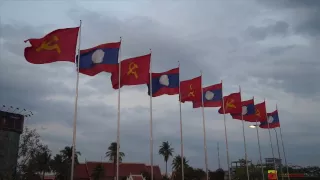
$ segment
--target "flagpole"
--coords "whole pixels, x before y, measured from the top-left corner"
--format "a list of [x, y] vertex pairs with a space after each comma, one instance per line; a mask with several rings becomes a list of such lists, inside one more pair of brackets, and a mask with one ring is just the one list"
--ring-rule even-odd
[[[278, 152], [279, 160], [281, 160], [280, 149], [279, 148], [278, 135], [276, 130], [274, 127], [275, 134], [276, 134], [277, 148]], [[283, 180], [282, 164], [283, 163], [280, 163], [279, 167], [280, 169], [281, 179]]]
[[152, 95], [153, 97], [152, 88], [152, 60], [151, 56], [152, 57], [151, 53], [152, 55], [152, 50], [150, 49], [150, 155], [151, 171], [151, 180], [153, 180], [153, 126], [152, 109]]
[[76, 86], [75, 100], [74, 113], [73, 130], [73, 136], [72, 149], [72, 153], [71, 170], [71, 180], [73, 180], [74, 168], [75, 158], [76, 140], [76, 126], [77, 120], [78, 102], [78, 96], [79, 78], [79, 68], [80, 54], [81, 36], [81, 30], [82, 20], [80, 20], [79, 30], [78, 35], [78, 53], [76, 67], [77, 71]]
[[[256, 126], [255, 124], [256, 129], [258, 144], [259, 153], [260, 159], [260, 164], [262, 176], [262, 180], [266, 179], [265, 178], [264, 175], [264, 171], [262, 159], [261, 148], [260, 144], [259, 129], [257, 118], [256, 119]], [[253, 98], [254, 100], [254, 97]]]
[[[288, 167], [286, 155], [285, 150], [284, 144], [282, 136], [282, 131], [281, 126], [279, 127], [280, 131], [280, 136], [282, 144], [283, 153], [285, 161], [285, 162], [287, 173], [288, 180], [290, 180], [289, 168]], [[279, 111], [276, 103], [276, 109], [278, 113], [278, 118], [279, 116]]]
[[116, 168], [116, 180], [119, 180], [119, 161], [120, 141], [120, 114], [121, 110], [120, 105], [120, 101], [121, 83], [121, 51], [122, 37], [120, 37], [120, 44], [118, 60], [118, 78], [118, 112], [117, 117], [118, 115], [117, 122], [117, 152], [116, 159], [117, 157], [116, 163], [117, 161]]
[[208, 166], [207, 155], [207, 150], [206, 135], [205, 121], [204, 108], [204, 103], [203, 92], [202, 77], [202, 70], [201, 73], [201, 93], [202, 109], [203, 125], [204, 142], [204, 148], [205, 158], [205, 162], [206, 174], [207, 180], [209, 180]]
[[218, 141], [217, 145], [218, 159], [218, 164], [220, 170], [221, 167], [220, 158], [219, 147], [219, 143]]
[[222, 103], [223, 113], [224, 123], [225, 135], [226, 151], [227, 155], [227, 159], [228, 175], [228, 180], [231, 180], [230, 166], [229, 153], [228, 145], [227, 130], [226, 123], [225, 108], [224, 102], [223, 91], [223, 86], [222, 81], [221, 79], [222, 89]]
[[[270, 129], [268, 118], [267, 114], [266, 115], [266, 119], [268, 127], [269, 136], [271, 149], [272, 150], [273, 162], [274, 166], [274, 170], [277, 170], [276, 167], [275, 159], [273, 146], [271, 134]], [[266, 109], [266, 104], [265, 107]], [[267, 112], [267, 110], [265, 111]], [[265, 100], [264, 101], [265, 103]]]
[[[249, 176], [248, 162], [247, 153], [247, 148], [246, 143], [245, 132], [244, 123], [243, 114], [241, 111], [241, 119], [243, 132], [244, 146], [245, 154], [246, 168], [247, 178], [248, 180], [250, 179]], [[241, 97], [241, 88], [239, 85], [239, 89], [240, 95]]]
[[181, 152], [181, 166], [182, 180], [184, 180], [184, 164], [183, 160], [184, 161], [183, 140], [183, 132], [182, 119], [182, 115], [181, 100], [181, 91], [180, 87], [181, 83], [180, 78], [180, 63], [178, 60], [179, 74], [179, 103], [180, 119], [180, 136]]

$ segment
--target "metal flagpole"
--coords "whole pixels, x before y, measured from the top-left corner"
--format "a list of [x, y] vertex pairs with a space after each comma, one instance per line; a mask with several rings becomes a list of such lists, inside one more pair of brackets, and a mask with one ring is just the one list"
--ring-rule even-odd
[[[263, 179], [262, 180], [266, 179], [264, 177], [264, 171], [262, 159], [261, 148], [260, 144], [259, 129], [257, 118], [256, 119], [256, 125], [255, 123], [256, 131], [257, 135], [258, 145], [260, 160], [260, 164], [262, 176]], [[254, 97], [253, 98], [254, 100]]]
[[223, 91], [223, 86], [222, 81], [221, 79], [222, 89], [222, 105], [223, 111], [224, 123], [225, 135], [226, 151], [227, 155], [227, 159], [228, 175], [228, 179], [231, 180], [230, 165], [229, 154], [228, 145], [227, 130], [226, 123], [225, 108], [224, 102]]
[[[281, 126], [279, 127], [280, 131], [280, 136], [282, 144], [284, 158], [285, 160], [285, 165], [286, 167], [288, 180], [290, 180], [289, 168], [288, 167], [286, 155], [285, 150], [284, 144], [282, 136], [282, 131]], [[278, 116], [279, 118], [279, 113], [278, 108], [276, 103], [276, 109], [278, 112]]]
[[76, 66], [77, 74], [76, 87], [75, 100], [74, 113], [73, 130], [73, 135], [72, 150], [72, 154], [71, 171], [71, 180], [73, 180], [74, 168], [75, 158], [76, 140], [76, 125], [77, 119], [78, 101], [78, 96], [79, 78], [79, 68], [80, 54], [81, 36], [81, 29], [82, 21], [80, 20], [79, 30], [78, 35], [78, 53]]
[[[204, 142], [204, 148], [205, 158], [205, 162], [206, 174], [207, 180], [209, 180], [208, 164], [207, 157], [207, 150], [206, 135], [205, 120], [204, 109], [204, 105], [203, 90], [202, 79], [201, 81], [201, 93], [202, 109], [203, 125]], [[202, 70], [201, 72], [201, 80], [202, 78]]]
[[219, 143], [218, 141], [217, 145], [218, 159], [218, 164], [220, 170], [221, 167], [220, 158], [219, 147]]
[[150, 48], [150, 155], [151, 171], [151, 180], [153, 180], [153, 127], [152, 110], [152, 94], [153, 96], [152, 89], [152, 60], [151, 56], [152, 56], [151, 54], [152, 52]]
[[181, 86], [180, 77], [180, 63], [178, 60], [179, 74], [179, 106], [180, 110], [179, 108], [180, 112], [180, 131], [181, 147], [181, 166], [182, 180], [184, 180], [184, 164], [183, 159], [184, 161], [183, 148], [183, 134], [182, 119], [181, 101], [181, 93], [180, 84]]
[[[279, 159], [280, 161], [281, 158], [279, 146], [278, 137], [276, 129], [274, 128], [275, 133], [276, 135], [277, 147]], [[281, 178], [283, 180], [283, 177], [282, 166], [280, 162], [279, 166], [280, 170]]]
[[[249, 175], [248, 163], [247, 152], [246, 140], [245, 135], [244, 123], [243, 116], [243, 112], [241, 112], [241, 118], [243, 133], [244, 145], [245, 155], [246, 167], [247, 179], [249, 180], [249, 178], [250, 180]], [[239, 85], [239, 89], [240, 95], [241, 97], [241, 88]]]
[[117, 161], [116, 168], [116, 180], [119, 180], [119, 162], [120, 156], [119, 158], [120, 142], [120, 114], [121, 110], [120, 105], [120, 101], [121, 83], [121, 51], [122, 37], [120, 37], [120, 46], [118, 60], [119, 67], [118, 70], [118, 111], [117, 128], [117, 152], [116, 159], [117, 157], [116, 163]]
[[[267, 113], [266, 115], [266, 119], [268, 127], [269, 136], [271, 149], [272, 150], [273, 162], [274, 166], [274, 170], [277, 170], [276, 167], [275, 159], [273, 147], [272, 139], [270, 130], [268, 118]], [[265, 103], [265, 100], [264, 101]]]

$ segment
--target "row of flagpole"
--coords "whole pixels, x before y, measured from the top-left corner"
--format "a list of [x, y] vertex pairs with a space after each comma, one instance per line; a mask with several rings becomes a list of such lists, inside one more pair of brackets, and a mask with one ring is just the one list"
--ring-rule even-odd
[[[76, 81], [75, 103], [74, 112], [73, 131], [72, 150], [71, 175], [71, 179], [73, 179], [74, 171], [75, 156], [76, 144], [76, 131], [78, 104], [79, 75], [80, 50], [81, 42], [81, 28], [82, 22], [80, 19], [80, 23], [78, 37], [78, 53], [77, 60], [76, 65], [77, 63], [76, 72], [77, 70]], [[118, 60], [119, 64], [118, 89], [118, 103], [117, 126], [117, 151], [116, 160], [117, 164], [116, 169], [116, 180], [119, 180], [119, 160], [120, 138], [120, 114], [121, 110], [120, 106], [121, 68], [121, 48], [120, 46]], [[153, 136], [152, 101], [152, 57], [150, 60], [150, 154], [151, 176], [151, 180], [153, 180]], [[182, 180], [184, 180], [184, 168], [183, 133], [182, 118], [181, 103], [180, 99], [181, 95], [180, 84], [179, 87], [179, 101], [180, 123], [180, 134], [181, 156], [181, 174]], [[204, 109], [203, 88], [201, 92], [202, 102], [203, 131], [204, 139], [204, 151], [205, 159], [206, 179], [209, 180], [209, 175], [207, 153], [206, 135], [205, 118]], [[224, 124], [226, 149], [227, 159], [228, 175], [228, 179], [231, 180], [230, 162], [227, 131], [225, 109], [224, 102], [224, 97], [222, 100], [222, 105]], [[245, 154], [246, 168], [247, 179], [249, 180], [249, 174], [247, 153], [246, 140], [245, 136], [243, 114], [241, 114], [241, 118], [243, 131], [244, 147]], [[261, 171], [263, 179], [264, 180], [264, 171], [262, 163], [262, 159], [258, 123], [256, 119], [256, 129], [258, 142], [260, 161]], [[271, 134], [268, 120], [267, 116], [267, 122], [269, 134], [270, 144], [272, 152], [274, 169], [276, 170], [276, 165], [274, 155], [273, 146], [271, 138]], [[285, 160], [285, 164], [287, 168], [287, 174], [289, 179], [289, 174], [287, 162], [283, 140], [281, 127], [279, 127], [280, 131], [280, 135], [282, 143], [283, 153]], [[279, 158], [280, 160], [280, 153], [277, 133], [275, 129], [276, 135]], [[220, 165], [219, 144], [218, 146], [218, 153], [219, 169]], [[241, 95], [241, 89], [239, 85], [239, 90]], [[120, 36], [120, 42], [123, 40]], [[222, 97], [223, 97], [223, 88], [222, 90]], [[282, 173], [282, 166], [281, 168], [281, 175]], [[179, 67], [180, 69], [180, 62]], [[201, 76], [202, 78], [202, 71]], [[151, 48], [150, 51], [151, 54]]]

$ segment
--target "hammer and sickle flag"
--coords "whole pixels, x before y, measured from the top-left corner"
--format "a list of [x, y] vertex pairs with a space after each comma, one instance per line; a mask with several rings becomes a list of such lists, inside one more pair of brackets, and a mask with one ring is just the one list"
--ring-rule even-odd
[[266, 105], [265, 102], [261, 102], [263, 103], [256, 104], [255, 107], [255, 112], [257, 113], [255, 113], [257, 121], [260, 122], [266, 121], [267, 119]]
[[24, 51], [24, 55], [27, 61], [33, 64], [45, 64], [60, 61], [76, 62], [75, 61], [76, 50], [79, 27], [72, 28], [58, 29], [53, 31], [46, 35], [42, 38], [36, 39], [29, 39], [24, 42], [30, 41], [31, 47], [26, 47]]
[[201, 87], [202, 88], [201, 76], [188, 80], [182, 81], [180, 83], [180, 97], [181, 102], [189, 101], [194, 102], [192, 101], [197, 101], [201, 100], [202, 91]]
[[[239, 92], [237, 93], [233, 93], [227, 96], [223, 97], [223, 107], [222, 107], [217, 111], [221, 114], [225, 114], [232, 113], [237, 114], [242, 113], [242, 109], [241, 96]], [[224, 110], [223, 108], [224, 106]]]
[[121, 61], [120, 78], [120, 83], [119, 80], [119, 68], [114, 72], [112, 72], [111, 79], [112, 85], [114, 89], [118, 89], [120, 85], [120, 89], [123, 86], [137, 85], [148, 84], [150, 80], [150, 66], [151, 54], [141, 56], [132, 58]]

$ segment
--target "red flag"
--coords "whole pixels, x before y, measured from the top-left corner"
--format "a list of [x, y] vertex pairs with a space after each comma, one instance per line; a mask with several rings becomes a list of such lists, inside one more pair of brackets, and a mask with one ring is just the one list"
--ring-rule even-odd
[[75, 56], [79, 27], [74, 28], [58, 29], [48, 34], [42, 38], [38, 39], [29, 39], [24, 42], [30, 41], [31, 47], [25, 47], [24, 55], [27, 61], [34, 64], [43, 64], [50, 63], [58, 61], [64, 61], [75, 62]]
[[240, 92], [236, 93], [233, 93], [227, 96], [223, 97], [224, 103], [224, 111], [226, 112], [223, 112], [223, 107], [220, 108], [218, 112], [221, 114], [234, 113], [242, 113], [242, 108], [241, 97]]
[[181, 102], [190, 101], [197, 101], [201, 100], [201, 96], [202, 92], [201, 93], [202, 87], [201, 76], [194, 78], [189, 80], [183, 81], [180, 82], [180, 92]]
[[257, 120], [257, 121], [262, 122], [267, 120], [267, 117], [266, 106], [265, 102], [261, 102], [263, 103], [257, 104], [255, 106], [255, 112]]
[[[148, 84], [150, 80], [150, 75], [149, 77], [150, 70], [150, 66], [151, 54], [147, 54], [147, 55], [136, 57], [121, 61], [121, 69], [120, 84], [120, 88], [125, 85], [135, 85]], [[112, 85], [114, 89], [118, 89], [119, 87], [119, 78], [118, 74], [119, 68], [117, 68], [117, 71], [113, 73], [111, 77]]]

